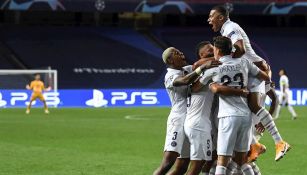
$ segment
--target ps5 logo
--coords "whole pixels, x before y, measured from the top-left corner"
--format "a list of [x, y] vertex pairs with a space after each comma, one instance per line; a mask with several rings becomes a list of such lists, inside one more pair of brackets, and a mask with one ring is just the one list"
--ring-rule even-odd
[[157, 92], [130, 92], [132, 93], [120, 91], [118, 92], [112, 92], [110, 93], [111, 97], [107, 100], [103, 97], [105, 96], [103, 92], [95, 89], [93, 91], [93, 98], [85, 102], [87, 106], [100, 107], [106, 106], [110, 103], [112, 105], [118, 105], [119, 103], [123, 103], [126, 105], [134, 105], [139, 103], [143, 105], [152, 105], [157, 104], [158, 101], [157, 96]]
[[0, 107], [6, 106], [7, 102], [6, 101], [2, 99], [2, 94], [0, 92]]
[[104, 99], [104, 95], [101, 91], [94, 89], [93, 92], [93, 99], [91, 99], [87, 101], [86, 100], [86, 105], [88, 106], [99, 107], [106, 106], [108, 103], [108, 101]]
[[[11, 94], [10, 105], [14, 106], [17, 105], [18, 102], [25, 102], [25, 105], [28, 105], [29, 103], [28, 98], [29, 98], [27, 93], [25, 92], [11, 92]], [[59, 96], [59, 92], [45, 92], [43, 95], [45, 99], [48, 106], [58, 106], [60, 102]], [[35, 105], [36, 103], [36, 101], [34, 101], [33, 100], [32, 105]]]
[[133, 92], [130, 94], [129, 94], [126, 92], [113, 92], [111, 93], [112, 95], [111, 104], [115, 105], [117, 102], [122, 101], [127, 105], [132, 105], [136, 103], [136, 100], [139, 96], [141, 100], [141, 104], [150, 105], [156, 104], [157, 102], [157, 96], [156, 98], [157, 93], [155, 92]]

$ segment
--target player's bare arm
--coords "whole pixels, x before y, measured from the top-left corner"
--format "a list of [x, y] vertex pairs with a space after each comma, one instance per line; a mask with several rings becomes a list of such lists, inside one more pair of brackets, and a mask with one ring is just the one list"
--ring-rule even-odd
[[213, 60], [212, 61], [208, 61], [204, 64], [199, 67], [194, 71], [184, 76], [176, 78], [173, 83], [174, 86], [179, 86], [188, 85], [194, 82], [198, 77], [201, 73], [207, 69], [209, 69], [221, 65], [221, 62]]
[[227, 96], [240, 96], [247, 97], [249, 93], [250, 92], [246, 89], [238, 89], [227, 86], [221, 85], [217, 83], [214, 83], [210, 84], [210, 89], [213, 93], [218, 94], [224, 95]]
[[211, 58], [202, 58], [198, 60], [198, 61], [194, 63], [192, 69], [194, 70], [199, 67], [203, 64], [207, 62], [207, 61], [214, 60], [215, 60], [214, 57], [209, 57]]
[[257, 73], [257, 77], [259, 80], [268, 81], [270, 82], [271, 80], [268, 74], [261, 70], [260, 70], [258, 74]]
[[233, 54], [233, 58], [238, 58], [242, 57], [245, 53], [246, 52], [244, 44], [243, 39], [241, 40], [237, 40], [239, 41], [235, 42], [233, 46], [235, 47], [235, 52]]
[[253, 62], [259, 69], [265, 72], [271, 77], [271, 71], [270, 67], [267, 63], [263, 61], [258, 61], [260, 62]]

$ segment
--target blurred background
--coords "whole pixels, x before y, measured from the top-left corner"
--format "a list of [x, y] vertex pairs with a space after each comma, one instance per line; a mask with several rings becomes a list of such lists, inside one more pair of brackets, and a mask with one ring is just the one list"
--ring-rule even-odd
[[[307, 87], [307, 82], [305, 77], [307, 65], [307, 1], [285, 0], [270, 1], [266, 0], [236, 0], [232, 1], [216, 0], [0, 0], [0, 69], [35, 70], [57, 70], [57, 75], [50, 73], [42, 73], [45, 84], [59, 91], [55, 94], [49, 95], [58, 97], [56, 106], [89, 106], [84, 103], [91, 98], [102, 103], [96, 107], [104, 106], [101, 100], [105, 99], [110, 102], [116, 96], [124, 99], [108, 105], [115, 105], [126, 106], [127, 100], [135, 99], [133, 105], [142, 106], [161, 105], [166, 107], [170, 104], [164, 89], [163, 79], [166, 72], [166, 68], [161, 59], [161, 54], [165, 48], [173, 46], [182, 51], [188, 59], [189, 63], [196, 61], [195, 47], [200, 41], [207, 40], [211, 41], [214, 36], [221, 35], [212, 31], [207, 21], [210, 10], [215, 5], [225, 4], [231, 13], [230, 18], [242, 26], [251, 40], [254, 50], [270, 64], [273, 71], [273, 80], [278, 85], [278, 72], [282, 67], [287, 71], [291, 87], [298, 89], [292, 92], [292, 105], [307, 105], [307, 93], [303, 88]], [[12, 98], [11, 89], [24, 89], [25, 85], [34, 77], [30, 74], [11, 74], [4, 71], [0, 76], [0, 86], [3, 98], [8, 102]], [[64, 96], [74, 96], [76, 92], [85, 94], [71, 101], [79, 104], [71, 104]], [[114, 95], [114, 89], [119, 89], [127, 95]], [[23, 107], [24, 101], [20, 101]], [[14, 105], [18, 105], [18, 100]]]

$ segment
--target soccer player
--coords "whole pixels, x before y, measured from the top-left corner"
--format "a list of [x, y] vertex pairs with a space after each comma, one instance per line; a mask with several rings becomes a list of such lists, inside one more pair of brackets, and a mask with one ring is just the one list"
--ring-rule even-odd
[[[234, 160], [246, 175], [253, 175], [254, 173], [251, 166], [247, 162], [247, 155], [250, 145], [250, 137], [252, 122], [250, 111], [248, 106], [247, 99], [241, 96], [227, 96], [220, 94], [219, 97], [219, 110], [218, 114], [219, 122], [217, 147], [218, 159], [215, 175], [222, 175], [226, 174], [226, 168], [234, 153]], [[251, 62], [244, 58], [233, 59], [231, 55], [232, 49], [232, 43], [230, 39], [226, 37], [220, 36], [214, 39], [214, 58], [224, 63], [217, 68], [215, 68], [205, 71], [200, 81], [203, 84], [207, 84], [211, 78], [214, 82], [228, 86], [242, 89], [246, 88], [248, 80], [248, 76], [254, 76], [260, 79], [267, 80], [271, 79], [265, 73], [258, 68]], [[213, 93], [217, 92], [215, 88], [213, 88]]]
[[277, 119], [279, 115], [281, 107], [282, 106], [287, 106], [289, 112], [291, 113], [292, 117], [293, 120], [297, 118], [297, 115], [292, 106], [290, 105], [289, 100], [289, 80], [286, 73], [285, 69], [281, 69], [279, 72], [280, 80], [279, 79], [280, 93], [280, 105], [278, 105], [276, 114], [275, 119]]
[[[211, 161], [212, 153], [211, 125], [210, 117], [213, 100], [213, 93], [209, 90], [209, 85], [206, 85], [196, 92], [192, 90], [191, 94], [188, 97], [191, 104], [188, 104], [187, 113], [184, 125], [184, 129], [187, 139], [188, 137], [190, 148], [190, 166], [187, 175], [197, 175], [200, 173], [205, 161]], [[197, 49], [197, 57], [203, 61], [209, 61], [213, 54], [213, 48], [209, 41], [205, 41], [198, 44]]]
[[210, 61], [202, 65], [193, 71], [192, 70], [192, 66], [188, 66], [185, 57], [177, 48], [171, 47], [165, 50], [162, 55], [163, 61], [167, 66], [167, 71], [164, 83], [170, 99], [172, 105], [170, 113], [167, 122], [167, 130], [164, 151], [163, 159], [161, 165], [155, 170], [154, 175], [163, 175], [167, 173], [173, 165], [179, 155], [182, 157], [186, 157], [182, 153], [185, 147], [184, 142], [185, 138], [184, 129], [183, 127], [187, 109], [187, 95], [188, 85], [195, 81], [195, 80], [204, 70], [209, 68], [218, 66], [220, 63], [217, 61]]
[[[256, 54], [251, 46], [250, 42], [248, 37], [242, 28], [236, 23], [230, 21], [229, 17], [229, 13], [227, 9], [223, 6], [215, 6], [210, 12], [208, 20], [209, 24], [211, 25], [214, 32], [220, 31], [221, 35], [230, 38], [235, 49], [235, 50], [232, 54], [233, 57], [236, 58], [243, 56], [252, 62], [261, 69], [268, 73], [270, 71], [268, 66], [263, 59]], [[271, 135], [275, 143], [276, 147], [276, 153], [275, 160], [277, 161], [281, 159], [286, 153], [291, 148], [289, 144], [283, 140], [278, 130], [272, 117], [268, 111], [263, 107], [261, 107], [259, 103], [261, 94], [265, 94], [265, 82], [259, 80], [255, 78], [250, 78], [248, 84], [248, 89], [250, 92], [248, 99], [248, 103], [251, 110], [259, 119], [263, 125]]]
[[44, 106], [44, 112], [47, 114], [49, 114], [49, 111], [46, 102], [45, 98], [43, 96], [43, 91], [48, 91], [52, 88], [51, 87], [45, 88], [44, 84], [40, 79], [40, 75], [38, 74], [35, 75], [35, 80], [34, 80], [29, 84], [31, 85], [26, 85], [26, 89], [31, 90], [33, 91], [31, 96], [29, 105], [28, 105], [26, 110], [26, 114], [29, 114], [30, 112], [31, 106], [33, 101], [37, 99], [37, 98], [43, 102]]
[[[213, 174], [215, 173], [215, 169], [217, 157], [216, 151], [217, 145], [218, 120], [217, 116], [218, 110], [218, 95], [214, 95], [211, 103], [209, 102], [207, 103], [208, 99], [205, 100], [207, 104], [206, 106], [207, 110], [202, 109], [198, 110], [203, 112], [209, 114], [211, 124], [212, 148], [212, 160], [210, 161], [206, 160], [205, 164], [202, 169], [202, 173], [205, 175]], [[192, 65], [194, 66], [201, 65], [203, 61], [214, 59], [213, 48], [212, 44], [206, 41], [198, 44], [196, 49], [196, 53], [199, 60]], [[217, 84], [218, 83], [211, 83], [210, 85], [210, 89], [214, 87], [218, 93], [228, 96], [232, 96], [234, 95], [247, 97], [249, 91], [242, 89], [237, 89]], [[201, 161], [197, 160], [191, 161], [189, 172], [197, 173], [200, 167]], [[195, 94], [201, 94], [196, 91], [200, 91], [205, 87], [197, 81], [192, 87], [192, 92], [195, 92]], [[199, 108], [196, 108], [197, 104], [202, 104], [200, 103], [191, 103], [191, 105], [188, 109], [185, 126], [185, 130], [187, 130], [186, 124], [189, 117], [189, 108], [192, 111]], [[198, 116], [199, 118], [199, 115], [203, 117], [208, 116], [203, 114], [197, 114], [194, 112], [195, 116], [191, 115], [190, 118], [194, 118]], [[196, 151], [191, 148], [191, 152], [203, 152], [205, 150], [199, 149]], [[229, 163], [229, 165], [227, 173], [229, 173], [233, 170]], [[208, 94], [211, 94], [209, 88], [206, 88], [205, 89], [208, 89]], [[196, 101], [192, 93], [192, 100]], [[201, 126], [203, 122], [199, 122], [198, 126]], [[212, 102], [211, 109], [209, 108]], [[190, 140], [193, 140], [193, 137], [191, 137]], [[208, 84], [204, 86], [209, 87]], [[195, 104], [194, 108], [192, 104]], [[192, 153], [191, 153], [191, 157], [193, 157]], [[194, 165], [191, 163], [194, 162]], [[233, 163], [233, 161], [230, 162]], [[191, 145], [192, 147], [192, 142]]]

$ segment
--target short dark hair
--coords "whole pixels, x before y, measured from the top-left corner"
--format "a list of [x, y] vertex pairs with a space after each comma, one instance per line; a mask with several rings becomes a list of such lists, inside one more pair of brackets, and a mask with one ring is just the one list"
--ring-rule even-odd
[[221, 36], [217, 36], [219, 37], [215, 37], [213, 40], [214, 42], [214, 46], [219, 49], [220, 49], [221, 53], [224, 55], [230, 55], [232, 51], [232, 41], [227, 37]]
[[216, 10], [217, 11], [223, 16], [227, 18], [229, 17], [229, 10], [223, 5], [216, 5], [218, 6], [214, 6], [212, 9], [212, 10]]
[[209, 42], [211, 41], [203, 41], [199, 43], [198, 43], [195, 50], [196, 55], [199, 60], [200, 58], [199, 53], [200, 49], [201, 49], [205, 46], [212, 43]]

